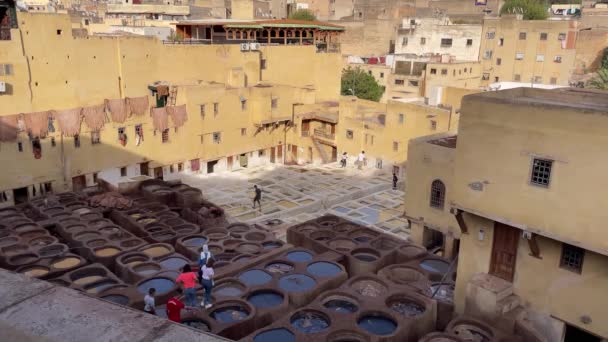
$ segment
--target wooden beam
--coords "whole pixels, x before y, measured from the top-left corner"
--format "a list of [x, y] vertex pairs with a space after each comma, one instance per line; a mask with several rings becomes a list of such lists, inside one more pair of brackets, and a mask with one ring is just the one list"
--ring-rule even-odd
[[456, 212], [455, 217], [459, 226], [461, 230], [461, 233], [466, 234], [468, 234], [468, 227], [464, 219], [463, 215], [463, 211], [459, 209], [456, 209]]
[[528, 239], [528, 243], [530, 250], [530, 255], [537, 258], [542, 259], [540, 255], [540, 250], [537, 239], [537, 234], [532, 233], [530, 238]]

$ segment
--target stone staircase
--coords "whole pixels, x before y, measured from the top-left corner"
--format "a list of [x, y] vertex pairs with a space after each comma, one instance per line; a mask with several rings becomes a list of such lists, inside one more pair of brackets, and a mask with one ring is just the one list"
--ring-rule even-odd
[[321, 158], [324, 164], [327, 163], [331, 162], [331, 158], [328, 157], [327, 153], [323, 147], [323, 145], [319, 139], [313, 135], [312, 134], [311, 138], [315, 147], [321, 156]]

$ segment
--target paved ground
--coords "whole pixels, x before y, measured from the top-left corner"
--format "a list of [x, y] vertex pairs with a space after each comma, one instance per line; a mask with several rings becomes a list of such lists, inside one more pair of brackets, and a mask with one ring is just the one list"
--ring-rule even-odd
[[[207, 175], [183, 176], [182, 181], [203, 191], [205, 198], [225, 209], [231, 220], [252, 223], [267, 223], [273, 219], [279, 219], [284, 222], [276, 227], [278, 238], [284, 238], [286, 227], [315, 218], [326, 213], [331, 213], [371, 227], [378, 228], [406, 239], [409, 235], [408, 221], [401, 217], [403, 210], [403, 192], [399, 190], [392, 190], [392, 174], [375, 169], [358, 170], [354, 168], [341, 169], [337, 163], [320, 166], [293, 166], [271, 165]], [[265, 191], [262, 202], [262, 210], [252, 209], [253, 187], [254, 183]]]

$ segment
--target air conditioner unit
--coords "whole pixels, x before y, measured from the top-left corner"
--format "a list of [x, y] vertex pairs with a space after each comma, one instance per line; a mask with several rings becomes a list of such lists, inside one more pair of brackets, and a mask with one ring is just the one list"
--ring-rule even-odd
[[250, 48], [249, 43], [241, 43], [240, 46], [240, 50], [243, 51], [249, 51]]
[[249, 43], [249, 46], [252, 51], [258, 51], [260, 48], [260, 44], [258, 43]]
[[0, 81], [0, 93], [5, 93], [6, 91], [6, 83], [4, 81]]

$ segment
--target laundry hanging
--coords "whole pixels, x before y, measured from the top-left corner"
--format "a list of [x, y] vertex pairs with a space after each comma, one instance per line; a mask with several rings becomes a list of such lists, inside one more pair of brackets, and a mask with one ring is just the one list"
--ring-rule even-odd
[[142, 97], [127, 98], [126, 100], [128, 105], [129, 111], [129, 115], [141, 116], [147, 112], [149, 107], [149, 101], [148, 96], [140, 96]]
[[19, 115], [8, 115], [4, 116], [0, 116], [0, 141], [4, 142], [15, 141], [18, 136], [18, 130], [19, 132], [18, 125]]
[[184, 124], [187, 120], [187, 116], [186, 105], [184, 104], [185, 105], [176, 106], [172, 106], [166, 107], [168, 113], [171, 117], [172, 121], [176, 128], [179, 127], [183, 126]]
[[82, 113], [84, 117], [84, 120], [88, 127], [93, 131], [100, 131], [103, 127], [105, 123], [105, 115], [104, 111], [105, 107], [104, 105], [97, 105], [95, 106], [86, 107], [82, 109]]
[[58, 123], [60, 130], [64, 136], [72, 136], [80, 134], [81, 122], [82, 119], [81, 114], [82, 108], [75, 108], [73, 109], [63, 110], [54, 112], [54, 116]]
[[106, 100], [106, 107], [109, 111], [111, 115], [112, 121], [118, 123], [122, 123], [126, 120], [127, 114], [127, 108], [126, 103], [124, 99], [113, 99], [111, 100]]
[[153, 126], [155, 130], [163, 131], [167, 129], [168, 129], [168, 119], [167, 112], [165, 107], [161, 107], [159, 108], [151, 108], [150, 112], [152, 117], [153, 122]]
[[27, 131], [33, 138], [38, 138], [47, 136], [48, 131], [49, 111], [44, 111], [42, 112], [36, 112], [24, 114], [24, 118], [25, 124]]

